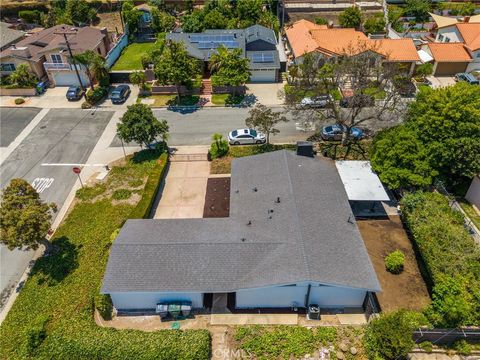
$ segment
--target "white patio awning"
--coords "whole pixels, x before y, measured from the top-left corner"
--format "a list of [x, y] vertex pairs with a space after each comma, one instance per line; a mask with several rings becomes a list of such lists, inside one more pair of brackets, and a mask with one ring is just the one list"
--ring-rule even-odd
[[349, 200], [360, 201], [388, 201], [390, 199], [383, 186], [379, 178], [373, 171], [369, 161], [336, 161], [336, 166], [346, 191]]
[[432, 56], [427, 52], [424, 50], [418, 50], [417, 52], [420, 58], [422, 63], [426, 63], [431, 61], [434, 60]]

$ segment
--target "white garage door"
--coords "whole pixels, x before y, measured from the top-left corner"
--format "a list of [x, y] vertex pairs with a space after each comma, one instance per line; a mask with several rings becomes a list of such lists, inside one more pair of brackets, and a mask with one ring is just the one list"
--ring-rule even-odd
[[262, 69], [260, 70], [252, 70], [251, 73], [250, 82], [264, 82], [269, 83], [276, 82], [276, 70], [274, 69]]
[[[70, 86], [79, 85], [78, 79], [76, 74], [75, 72], [63, 71], [55, 71], [57, 72], [52, 72], [53, 80], [54, 80], [55, 86]], [[82, 80], [83, 85], [85, 85], [85, 86], [89, 85], [88, 77], [84, 73], [80, 72], [80, 76]]]

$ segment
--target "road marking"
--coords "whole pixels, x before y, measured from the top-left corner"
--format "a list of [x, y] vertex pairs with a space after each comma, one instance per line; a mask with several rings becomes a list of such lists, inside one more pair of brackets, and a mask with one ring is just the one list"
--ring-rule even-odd
[[32, 183], [32, 186], [39, 194], [50, 187], [54, 181], [54, 178], [35, 178]]
[[0, 164], [2, 164], [8, 157], [20, 144], [31, 132], [40, 122], [50, 110], [49, 108], [44, 108], [38, 113], [15, 139], [11, 142], [7, 148], [2, 148], [0, 155]]

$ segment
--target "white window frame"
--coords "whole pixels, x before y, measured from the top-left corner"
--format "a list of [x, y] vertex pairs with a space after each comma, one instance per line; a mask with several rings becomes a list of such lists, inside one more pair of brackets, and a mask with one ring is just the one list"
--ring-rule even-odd
[[16, 67], [14, 63], [2, 63], [1, 66], [1, 71], [12, 72], [16, 70]]

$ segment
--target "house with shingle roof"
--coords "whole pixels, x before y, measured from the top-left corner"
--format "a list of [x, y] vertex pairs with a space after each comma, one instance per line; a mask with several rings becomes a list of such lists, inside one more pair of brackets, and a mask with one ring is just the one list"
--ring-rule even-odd
[[409, 69], [409, 74], [413, 73], [416, 62], [421, 60], [420, 59], [412, 39], [370, 39], [364, 33], [351, 28], [330, 28], [325, 25], [318, 25], [306, 20], [300, 20], [285, 29], [285, 33], [287, 38], [287, 45], [295, 63], [301, 63], [305, 54], [311, 53], [315, 53], [323, 57], [328, 58], [345, 55], [354, 56], [361, 54], [368, 51], [378, 54], [378, 59], [383, 62], [400, 63]]
[[[91, 27], [83, 27], [79, 28], [68, 25], [59, 25], [42, 30], [22, 40], [0, 52], [0, 63], [2, 67], [1, 75], [7, 75], [14, 71], [19, 64], [27, 64], [38, 79], [49, 79], [54, 86], [65, 86], [78, 85], [78, 80], [67, 47], [63, 33], [67, 33], [67, 38], [74, 55], [90, 50], [97, 52], [100, 56], [106, 56], [111, 47], [109, 35], [106, 29], [99, 29]], [[82, 67], [77, 65], [82, 82], [85, 86], [89, 83], [87, 75]]]
[[25, 32], [13, 29], [10, 26], [10, 24], [4, 22], [0, 22], [0, 52], [17, 42], [21, 40], [25, 36]]
[[111, 248], [101, 292], [110, 295], [116, 309], [122, 312], [139, 311], [153, 312], [159, 303], [188, 302], [195, 308], [211, 307], [212, 296], [228, 296], [230, 309], [285, 308], [304, 308], [311, 304], [340, 311], [362, 309], [369, 292], [379, 292], [381, 288], [350, 206], [349, 199], [334, 161], [321, 157], [306, 157], [287, 150], [282, 150], [233, 160], [232, 164], [229, 217], [193, 219], [131, 219], [125, 223]]
[[480, 15], [465, 17], [460, 20], [456, 18], [447, 17], [431, 14], [436, 24], [436, 31], [435, 42], [422, 46], [422, 50], [426, 51], [433, 58], [434, 68], [434, 75], [441, 76], [453, 75], [457, 73], [464, 72], [480, 71]]

